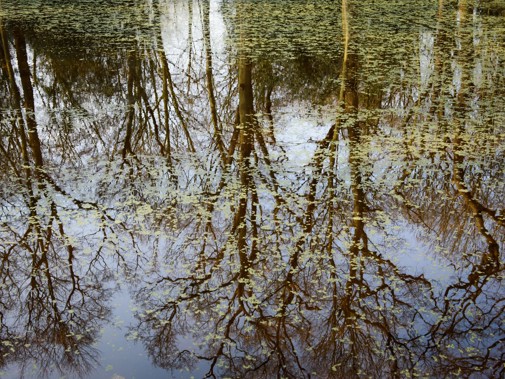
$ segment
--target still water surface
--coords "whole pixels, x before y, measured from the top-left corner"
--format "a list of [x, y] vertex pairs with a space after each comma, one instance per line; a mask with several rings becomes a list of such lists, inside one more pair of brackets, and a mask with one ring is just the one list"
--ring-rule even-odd
[[454, 0], [420, 1], [234, 0], [0, 1], [0, 378], [204, 378], [358, 378], [449, 377], [496, 378], [505, 376], [505, 294], [504, 279], [505, 201], [505, 1]]

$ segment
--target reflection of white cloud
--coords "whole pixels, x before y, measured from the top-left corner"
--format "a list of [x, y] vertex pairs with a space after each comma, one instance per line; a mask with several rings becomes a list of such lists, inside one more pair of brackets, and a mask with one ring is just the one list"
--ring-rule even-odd
[[[187, 48], [189, 35], [188, 25], [189, 19], [188, 2], [178, 1], [161, 0], [159, 8], [160, 10], [160, 23], [161, 35], [163, 43], [163, 48], [168, 57], [176, 50], [179, 51], [183, 51]], [[194, 25], [193, 20], [190, 24]]]
[[459, 93], [461, 88], [462, 74], [462, 69], [460, 65], [456, 63], [454, 63], [453, 66], [453, 72], [454, 72], [453, 76], [452, 85], [454, 86], [456, 93]]
[[451, 284], [455, 277], [456, 273], [454, 269], [450, 266], [451, 262], [443, 253], [444, 249], [440, 246], [436, 244], [432, 246], [421, 239], [422, 229], [413, 225], [409, 225], [408, 220], [400, 219], [393, 224], [397, 227], [398, 234], [393, 238], [399, 242], [396, 249], [389, 249], [384, 251], [384, 255], [404, 270], [403, 271], [412, 275], [418, 275], [423, 274], [437, 289]]
[[[200, 2], [194, 2], [190, 3], [186, 1], [176, 0], [160, 0], [159, 8], [160, 12], [160, 22], [161, 36], [163, 43], [163, 49], [168, 57], [182, 55], [183, 61], [187, 61], [189, 58], [190, 37], [192, 40], [192, 47], [195, 51], [200, 52], [204, 50], [203, 39], [203, 10]], [[210, 1], [210, 14], [209, 18], [210, 28], [211, 47], [214, 55], [221, 57], [225, 50], [226, 32], [223, 17], [219, 10], [219, 3], [216, 1]]]
[[432, 31], [425, 31], [420, 33], [420, 45], [419, 50], [420, 68], [420, 72], [421, 86], [423, 87], [427, 85], [430, 78], [433, 72], [434, 68], [433, 55], [434, 41], [434, 37]]
[[473, 69], [473, 82], [477, 88], [481, 87], [482, 83], [483, 76], [482, 65], [480, 61], [477, 61]]
[[295, 103], [278, 110], [275, 121], [276, 127], [276, 141], [282, 146], [291, 165], [300, 168], [309, 163], [312, 159], [317, 145], [317, 141], [323, 140], [329, 129], [331, 124], [335, 122], [335, 111], [329, 107], [325, 109], [319, 114], [311, 110], [309, 104], [299, 103]]

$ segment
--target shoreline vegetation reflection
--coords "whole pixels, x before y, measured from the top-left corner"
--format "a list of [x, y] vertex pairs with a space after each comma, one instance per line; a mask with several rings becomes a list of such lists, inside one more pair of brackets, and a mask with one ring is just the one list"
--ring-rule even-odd
[[107, 363], [98, 347], [114, 313], [114, 302], [120, 293], [129, 293], [133, 321], [120, 330], [126, 341], [143, 347], [149, 364], [163, 370], [160, 377], [190, 375], [219, 378], [306, 378], [501, 377], [505, 375], [505, 294], [504, 283], [505, 191], [505, 5], [504, 1], [284, 1], [177, 1], [22, 1], [0, 0], [0, 377], [97, 377], [129, 377], [127, 372], [102, 371]]

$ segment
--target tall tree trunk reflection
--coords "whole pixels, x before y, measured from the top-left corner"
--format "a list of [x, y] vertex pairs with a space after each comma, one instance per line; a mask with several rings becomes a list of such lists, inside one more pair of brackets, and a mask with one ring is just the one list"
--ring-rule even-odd
[[205, 55], [206, 59], [205, 68], [207, 91], [211, 116], [212, 125], [214, 130], [213, 137], [220, 153], [223, 163], [227, 162], [227, 158], [226, 149], [223, 142], [222, 132], [222, 128], [217, 111], [217, 105], [215, 96], [214, 81], [212, 62], [212, 53], [210, 33], [210, 7], [209, 0], [203, 0], [203, 27], [205, 51]]
[[[253, 137], [255, 125], [253, 103], [252, 76], [252, 67], [246, 58], [241, 57], [239, 60], [238, 72], [240, 129], [239, 142], [240, 149], [238, 162], [240, 173], [240, 182], [241, 188], [238, 208], [235, 216], [234, 225], [232, 230], [237, 230], [237, 247], [239, 254], [241, 269], [241, 273], [240, 278], [247, 280], [249, 274], [250, 260], [254, 258], [255, 252], [251, 252], [251, 257], [247, 256], [246, 243], [247, 226], [246, 215], [249, 196], [251, 188], [251, 158], [252, 148], [254, 141]], [[239, 299], [244, 295], [244, 283], [239, 284]], [[258, 206], [253, 202], [252, 207]]]
[[163, 122], [165, 134], [164, 148], [166, 152], [167, 161], [169, 166], [171, 170], [173, 170], [172, 153], [171, 140], [171, 136], [169, 118], [169, 103], [168, 82], [169, 72], [167, 59], [164, 51], [162, 50], [160, 53], [160, 57], [162, 68], [162, 90], [163, 112], [164, 117]]

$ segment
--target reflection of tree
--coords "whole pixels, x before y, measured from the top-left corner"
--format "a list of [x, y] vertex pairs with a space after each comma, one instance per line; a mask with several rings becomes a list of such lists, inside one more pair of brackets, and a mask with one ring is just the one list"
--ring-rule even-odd
[[[2, 244], [0, 274], [2, 281], [0, 296], [2, 307], [1, 323], [4, 364], [17, 362], [23, 371], [30, 370], [30, 363], [36, 363], [39, 369], [38, 375], [49, 375], [54, 369], [61, 374], [85, 375], [97, 364], [98, 353], [93, 346], [99, 335], [99, 328], [111, 312], [105, 303], [111, 293], [106, 284], [110, 275], [106, 265], [102, 264], [101, 249], [86, 263], [77, 247], [75, 234], [68, 232], [70, 220], [66, 214], [87, 209], [100, 212], [98, 205], [72, 197], [53, 180], [44, 163], [42, 146], [37, 125], [32, 78], [27, 59], [27, 46], [23, 32], [17, 29], [12, 32], [16, 58], [11, 57], [11, 48], [6, 29], [2, 28], [3, 72], [9, 79], [9, 95], [14, 113], [2, 127], [11, 127], [8, 137], [2, 139], [2, 160], [8, 163], [6, 170], [9, 174], [4, 185], [7, 190], [2, 199], [3, 220], [0, 230]], [[16, 71], [22, 88], [17, 87]]]
[[[262, 176], [262, 169], [253, 167], [251, 161], [257, 158], [256, 145], [264, 155], [267, 173], [271, 166], [253, 109], [252, 64], [245, 58], [240, 58], [238, 67], [239, 99], [238, 177], [237, 182], [220, 187], [210, 207], [203, 207], [195, 212], [197, 219], [191, 220], [183, 234], [192, 239], [199, 234], [188, 230], [204, 226], [202, 239], [195, 244], [184, 241], [185, 253], [172, 274], [156, 274], [138, 290], [138, 299], [144, 308], [139, 317], [139, 335], [153, 355], [154, 362], [166, 368], [184, 367], [197, 359], [209, 361], [208, 377], [220, 374], [236, 377], [261, 376], [308, 377], [312, 371], [328, 376], [323, 367], [332, 367], [336, 376], [359, 375], [359, 371], [381, 373], [384, 369], [384, 358], [391, 358], [390, 372], [397, 376], [403, 369], [414, 370], [415, 358], [410, 351], [418, 338], [412, 325], [422, 314], [415, 307], [415, 301], [424, 302], [420, 288], [430, 289], [430, 283], [421, 276], [412, 276], [371, 248], [366, 230], [366, 219], [371, 216], [364, 189], [365, 185], [361, 170], [364, 162], [358, 147], [368, 127], [358, 120], [358, 87], [356, 83], [357, 58], [352, 55], [342, 68], [345, 75], [341, 97], [345, 112], [345, 126], [332, 127], [314, 157], [312, 176], [308, 177], [306, 200], [289, 210], [274, 204], [285, 204], [284, 196], [294, 196], [280, 191], [276, 174]], [[334, 198], [349, 198], [342, 191], [346, 190], [330, 173], [337, 168], [337, 136], [348, 134], [349, 164], [351, 171], [351, 226], [344, 229], [345, 216], [333, 209], [344, 211], [349, 208]], [[189, 334], [205, 344], [195, 350], [179, 349], [176, 339]], [[223, 207], [229, 196], [235, 201], [231, 221], [222, 223]], [[272, 193], [267, 195], [258, 184], [262, 182]], [[349, 229], [337, 238], [337, 232]], [[329, 150], [331, 164], [326, 163]]]
[[[500, 212], [478, 204], [466, 189], [462, 161], [452, 164], [456, 171], [447, 171], [441, 162], [438, 180], [420, 181], [427, 169], [421, 159], [406, 163], [399, 176], [404, 182], [414, 178], [418, 183], [401, 188], [382, 189], [371, 164], [378, 153], [366, 150], [374, 138], [378, 140], [385, 121], [377, 118], [381, 106], [398, 101], [394, 96], [377, 90], [375, 80], [370, 88], [359, 82], [360, 56], [350, 51], [343, 60], [340, 92], [338, 96], [339, 118], [318, 145], [310, 166], [312, 174], [302, 179], [304, 196], [277, 183], [284, 173], [270, 160], [254, 117], [253, 94], [270, 93], [272, 86], [271, 77], [254, 76], [260, 89], [252, 92], [251, 77], [257, 69], [272, 73], [268, 66], [242, 58], [239, 62], [239, 137], [237, 143], [237, 162], [229, 170], [238, 170], [236, 181], [220, 185], [210, 198], [202, 198], [208, 205], [196, 207], [177, 240], [184, 253], [184, 263], [178, 262], [170, 274], [156, 272], [137, 293], [143, 310], [139, 315], [139, 336], [153, 355], [155, 363], [167, 368], [182, 367], [200, 360], [209, 362], [209, 376], [224, 375], [235, 377], [305, 377], [314, 372], [326, 377], [358, 376], [362, 373], [400, 377], [406, 373], [417, 374], [427, 369], [436, 374], [447, 375], [461, 369], [472, 359], [486, 369], [498, 361], [497, 348], [500, 342], [489, 338], [492, 333], [501, 334], [497, 321], [502, 308], [499, 298], [487, 290], [496, 271], [486, 273], [489, 279], [473, 274], [440, 290], [440, 285], [397, 265], [389, 257], [388, 238], [395, 235], [382, 226], [384, 212], [402, 215], [434, 230], [433, 220], [444, 218], [437, 199], [438, 190], [450, 190], [451, 176], [487, 242], [492, 238], [479, 213], [486, 213], [498, 219]], [[427, 154], [432, 163], [436, 157], [426, 140], [416, 149], [409, 127], [424, 121], [408, 112], [403, 127], [405, 145], [413, 154]], [[429, 111], [428, 120], [446, 121], [439, 98], [430, 99], [423, 94], [414, 106], [427, 102]], [[463, 351], [469, 347], [472, 333], [484, 342], [474, 357], [465, 353], [455, 356], [444, 346], [452, 344]], [[447, 74], [434, 78], [433, 92], [444, 95]], [[194, 348], [179, 348], [180, 338], [190, 337], [202, 343]], [[167, 252], [167, 261], [174, 262], [174, 256], [181, 258], [179, 247]], [[271, 113], [267, 98], [258, 102]], [[258, 165], [259, 152], [263, 153], [262, 165]], [[198, 236], [204, 236], [197, 242], [189, 242]], [[474, 316], [464, 313], [472, 307]], [[429, 133], [429, 128], [421, 127], [422, 133]], [[442, 68], [437, 60], [434, 70]]]
[[[440, 289], [440, 296], [435, 302], [439, 320], [432, 323], [426, 336], [428, 340], [423, 355], [429, 370], [439, 376], [446, 376], [456, 372], [465, 376], [481, 370], [491, 377], [503, 376], [503, 369], [500, 364], [503, 360], [502, 337], [503, 329], [496, 320], [501, 319], [504, 305], [501, 292], [503, 269], [502, 259], [503, 233], [504, 224], [500, 207], [504, 192], [493, 187], [493, 181], [502, 182], [502, 176], [489, 161], [488, 152], [499, 161], [503, 160], [494, 142], [482, 138], [479, 130], [486, 117], [471, 114], [473, 99], [482, 95], [485, 84], [480, 84], [480, 90], [473, 81], [471, 70], [473, 61], [480, 53], [468, 23], [465, 2], [459, 2], [458, 21], [450, 40], [446, 28], [435, 42], [434, 53], [441, 51], [452, 52], [453, 66], [445, 65], [443, 70], [441, 61], [451, 61], [450, 56], [442, 59], [435, 56], [434, 77], [438, 78], [434, 87], [439, 95], [432, 103], [427, 118], [436, 122], [445, 142], [439, 146], [423, 146], [420, 159], [428, 157], [439, 172], [435, 179], [423, 180], [415, 187], [396, 191], [408, 206], [407, 214], [425, 227], [426, 233], [432, 237], [437, 235], [440, 243], [447, 251], [446, 255], [453, 263], [458, 278]], [[418, 179], [428, 167], [418, 164], [416, 168], [405, 171], [401, 180], [402, 184]], [[452, 84], [455, 76], [459, 79], [454, 88], [448, 89]], [[496, 91], [492, 86], [485, 91]], [[483, 180], [482, 172], [489, 177]]]
[[[502, 131], [495, 115], [499, 90], [489, 82], [466, 85], [480, 61], [488, 75], [500, 76], [498, 69], [484, 66], [487, 58], [467, 32], [481, 29], [480, 24], [461, 31], [453, 18], [454, 3], [425, 6], [436, 17], [418, 32], [426, 17], [416, 17], [417, 6], [407, 6], [401, 16], [418, 23], [387, 22], [379, 27], [392, 38], [379, 43], [373, 21], [379, 13], [392, 14], [391, 5], [374, 2], [381, 9], [370, 13], [370, 5], [343, 1], [337, 21], [334, 1], [315, 8], [311, 2], [226, 2], [222, 5], [238, 58], [215, 59], [209, 0], [180, 5], [189, 12], [188, 50], [128, 42], [129, 50], [117, 50], [104, 57], [86, 57], [66, 76], [67, 61], [53, 52], [42, 51], [38, 36], [2, 29], [0, 101], [2, 110], [0, 157], [9, 184], [1, 206], [9, 212], [12, 204], [24, 211], [22, 220], [8, 213], [2, 245], [0, 314], [3, 340], [14, 341], [20, 334], [32, 349], [16, 344], [16, 352], [0, 359], [26, 360], [47, 354], [61, 366], [74, 364], [82, 372], [97, 357], [90, 347], [100, 322], [107, 314], [105, 284], [109, 277], [107, 245], [126, 272], [134, 266], [141, 274], [132, 280], [139, 305], [138, 334], [156, 365], [169, 369], [192, 367], [207, 361], [208, 376], [255, 377], [335, 377], [431, 375], [448, 376], [460, 370], [466, 375], [476, 369], [500, 376], [501, 338], [502, 301], [503, 191], [494, 183], [503, 183], [503, 154], [498, 136]], [[304, 167], [288, 160], [290, 146], [282, 143], [283, 124], [278, 117], [293, 100], [313, 108], [325, 103], [337, 116], [320, 139]], [[307, 38], [290, 31], [289, 59], [272, 59], [271, 47], [287, 31], [275, 29], [281, 19], [293, 26], [297, 9], [305, 9], [305, 16], [332, 26], [331, 56], [317, 54]], [[395, 260], [408, 243], [438, 240], [436, 258], [453, 264], [454, 276], [440, 283]], [[99, 225], [77, 237], [66, 213], [93, 218]], [[260, 3], [280, 18], [264, 30], [270, 42], [254, 33], [265, 13]], [[84, 194], [74, 188], [97, 174], [96, 194]], [[429, 51], [421, 75], [402, 60], [418, 63], [421, 45]], [[81, 169], [97, 164], [94, 174], [70, 172], [64, 164]], [[194, 14], [201, 14], [201, 30], [193, 26]], [[73, 362], [75, 349], [88, 358]], [[82, 245], [92, 249], [91, 257], [84, 258]], [[134, 265], [128, 265], [127, 249], [132, 249]], [[84, 333], [74, 323], [89, 326], [92, 332]], [[18, 329], [11, 324], [10, 315], [20, 320]], [[459, 44], [469, 54], [463, 57], [456, 49]], [[102, 104], [118, 104], [118, 109], [102, 108]], [[27, 62], [32, 49], [35, 64]], [[15, 304], [21, 297], [25, 311]]]

